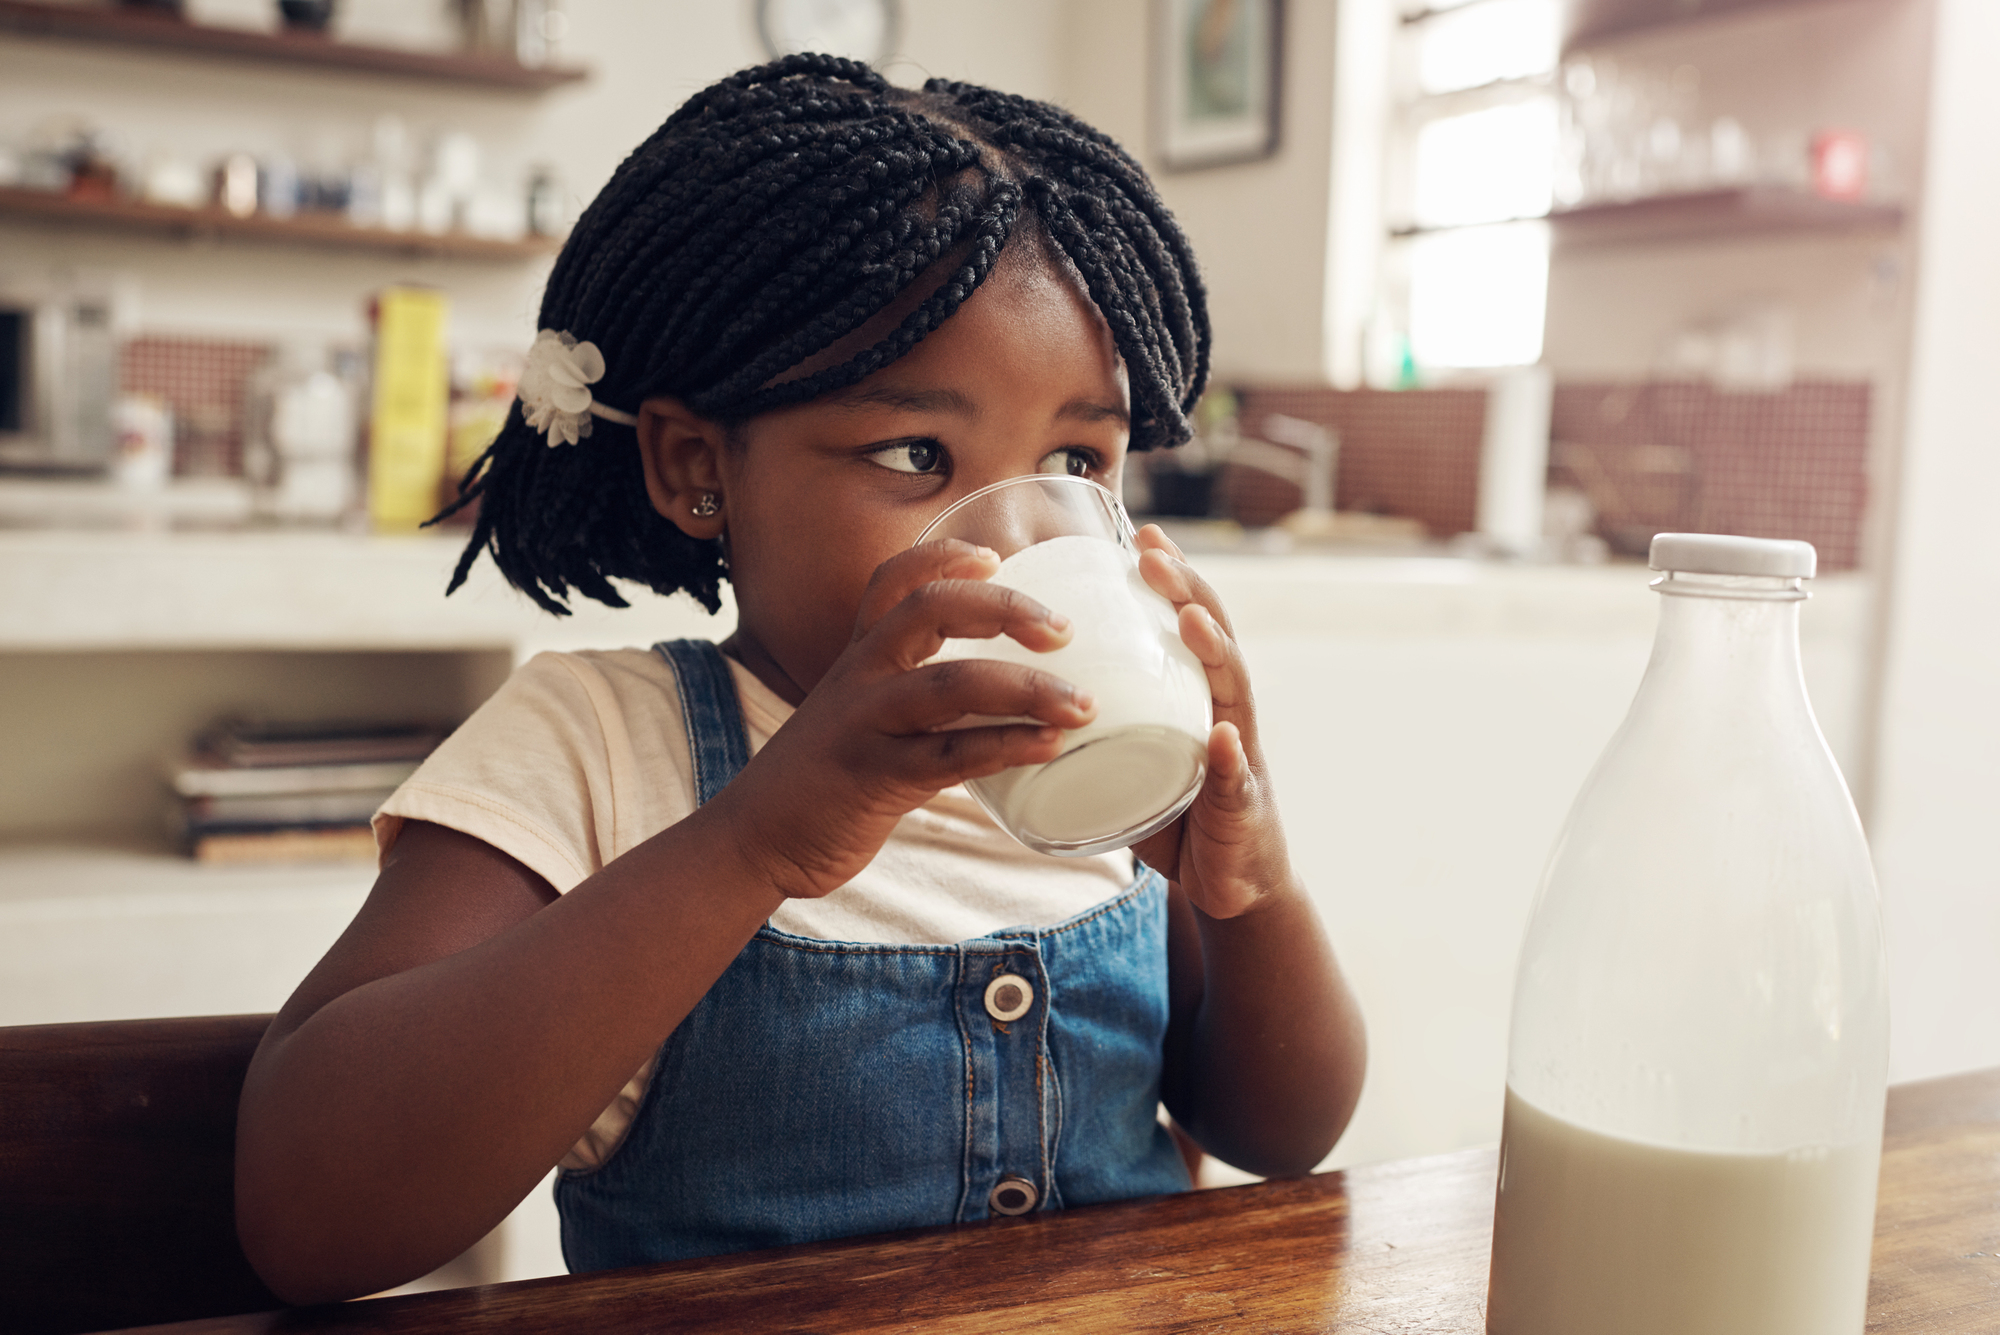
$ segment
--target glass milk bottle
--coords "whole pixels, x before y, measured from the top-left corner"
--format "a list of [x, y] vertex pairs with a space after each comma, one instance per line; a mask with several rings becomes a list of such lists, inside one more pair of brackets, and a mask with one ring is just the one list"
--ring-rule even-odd
[[1859, 1335], [1863, 1328], [1885, 1091], [1887, 1022], [1881, 925], [1872, 868], [1855, 810], [1808, 703], [1798, 656], [1798, 611], [1816, 560], [1809, 543], [1663, 533], [1651, 545], [1661, 614], [1652, 657], [1630, 711], [1585, 784], [1553, 849], [1524, 942], [1514, 998], [1487, 1324], [1490, 1335]]

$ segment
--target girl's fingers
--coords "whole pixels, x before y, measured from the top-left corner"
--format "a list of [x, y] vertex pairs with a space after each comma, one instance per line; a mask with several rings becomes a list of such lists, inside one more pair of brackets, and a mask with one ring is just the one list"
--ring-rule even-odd
[[987, 639], [1004, 634], [1033, 651], [1047, 651], [1068, 643], [1073, 632], [1068, 618], [1015, 589], [974, 579], [937, 579], [912, 589], [874, 623], [866, 637], [871, 643], [869, 651], [883, 667], [895, 671], [908, 671], [931, 659], [948, 639]]
[[1218, 715], [1245, 730], [1254, 730], [1251, 693], [1247, 668], [1219, 595], [1183, 558], [1177, 546], [1154, 524], [1140, 530], [1140, 570], [1148, 585], [1178, 608], [1178, 628], [1183, 642], [1203, 664]]
[[1249, 723], [1252, 704], [1247, 668], [1237, 644], [1220, 622], [1202, 604], [1191, 603], [1181, 606], [1177, 629], [1183, 642], [1203, 665], [1214, 706], [1218, 714], [1242, 726]]
[[1138, 530], [1137, 536], [1138, 544], [1141, 550], [1155, 549], [1164, 551], [1178, 559], [1184, 559], [1184, 553], [1165, 532], [1161, 526], [1155, 523], [1149, 523]]
[[876, 726], [892, 736], [912, 736], [955, 727], [969, 717], [985, 719], [1032, 719], [1064, 729], [1083, 727], [1096, 716], [1095, 702], [1090, 693], [1049, 672], [996, 660], [968, 659], [935, 663], [893, 677], [876, 688], [884, 697], [874, 711]]
[[1221, 624], [1226, 632], [1232, 633], [1227, 612], [1219, 595], [1197, 571], [1178, 554], [1157, 546], [1141, 551], [1140, 570], [1148, 585], [1178, 608], [1189, 603], [1201, 604]]
[[1240, 730], [1234, 724], [1225, 721], [1215, 724], [1207, 740], [1208, 775], [1205, 795], [1212, 809], [1232, 817], [1249, 811], [1251, 773]]
[[991, 549], [951, 538], [913, 547], [895, 555], [878, 567], [863, 594], [853, 639], [860, 640], [885, 615], [919, 587], [943, 579], [984, 580], [999, 568], [999, 556]]
[[893, 743], [899, 757], [896, 773], [935, 790], [968, 780], [989, 776], [1016, 766], [1045, 763], [1055, 758], [1062, 746], [1062, 730], [1051, 726], [1016, 725], [993, 725], [943, 731], [900, 739]]

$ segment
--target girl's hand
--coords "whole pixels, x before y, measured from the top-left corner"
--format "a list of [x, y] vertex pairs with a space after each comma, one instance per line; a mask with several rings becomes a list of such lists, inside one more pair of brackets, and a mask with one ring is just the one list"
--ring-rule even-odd
[[1289, 857], [1260, 746], [1248, 673], [1220, 599], [1158, 526], [1149, 524], [1138, 532], [1141, 571], [1149, 586], [1176, 605], [1181, 639], [1206, 668], [1216, 722], [1207, 740], [1207, 773], [1201, 790], [1181, 818], [1133, 847], [1140, 859], [1179, 886], [1197, 908], [1212, 918], [1232, 918], [1254, 908], [1266, 894], [1292, 884]]
[[[710, 806], [738, 827], [744, 850], [765, 868], [775, 889], [791, 897], [823, 896], [852, 879], [875, 856], [901, 817], [957, 782], [1055, 758], [1063, 730], [1085, 726], [1096, 714], [1090, 694], [1049, 672], [980, 658], [925, 665], [948, 638], [1011, 637], [1029, 649], [1045, 652], [1069, 642], [1070, 621], [1016, 590], [986, 582], [1000, 565], [994, 551], [951, 539], [905, 550], [878, 567], [863, 597], [852, 643], [765, 747]], [[969, 716], [1036, 719], [1038, 723], [954, 727]]]

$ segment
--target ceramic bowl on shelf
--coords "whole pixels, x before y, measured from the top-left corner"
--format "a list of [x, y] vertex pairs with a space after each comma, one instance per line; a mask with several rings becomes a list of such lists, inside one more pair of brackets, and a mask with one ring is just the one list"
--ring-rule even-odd
[[278, 8], [285, 27], [290, 30], [299, 31], [324, 32], [329, 25], [335, 9], [335, 0], [278, 0]]

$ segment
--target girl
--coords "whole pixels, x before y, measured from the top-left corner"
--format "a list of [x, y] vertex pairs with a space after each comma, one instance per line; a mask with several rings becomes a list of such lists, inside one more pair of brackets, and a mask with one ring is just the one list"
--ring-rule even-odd
[[[491, 1229], [555, 1163], [568, 1262], [586, 1269], [1053, 1208], [1187, 1187], [1187, 1171], [1156, 1114], [1161, 1102], [1205, 1150], [1259, 1175], [1304, 1173], [1333, 1146], [1359, 1094], [1361, 1023], [1284, 843], [1262, 759], [1245, 667], [1216, 597], [1156, 528], [1141, 535], [1143, 577], [1180, 608], [1180, 635], [1207, 667], [1216, 709], [1205, 786], [1184, 817], [1128, 854], [1061, 861], [1027, 852], [984, 817], [960, 782], [1055, 755], [1061, 733], [1094, 717], [1093, 699], [1053, 675], [984, 660], [923, 667], [945, 638], [1007, 635], [1035, 650], [1067, 642], [1065, 618], [988, 580], [995, 553], [958, 542], [910, 546], [931, 516], [988, 482], [1040, 470], [1088, 476], [1116, 490], [1127, 449], [1180, 444], [1207, 371], [1204, 296], [1185, 240], [1135, 163], [1108, 140], [1053, 107], [942, 80], [906, 92], [852, 62], [802, 55], [732, 77], [697, 95], [628, 159], [581, 220], [552, 272], [520, 405], [475, 472], [481, 515], [452, 587], [481, 551], [551, 612], [574, 590], [622, 607], [613, 577], [691, 593], [713, 611], [726, 575], [740, 616], [727, 642], [536, 658], [460, 729], [376, 817], [382, 872], [364, 909], [275, 1020], [248, 1074], [238, 1136], [238, 1223], [246, 1252], [276, 1293], [301, 1303], [373, 1292], [433, 1269]], [[950, 730], [967, 714], [1037, 722]]]

